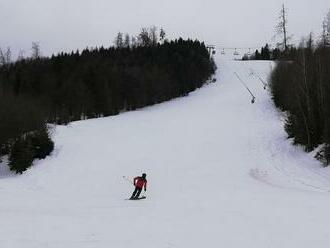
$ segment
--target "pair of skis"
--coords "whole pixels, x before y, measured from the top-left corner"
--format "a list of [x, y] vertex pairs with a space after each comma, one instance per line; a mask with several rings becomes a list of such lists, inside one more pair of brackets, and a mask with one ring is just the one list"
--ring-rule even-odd
[[146, 199], [146, 196], [142, 196], [138, 198], [130, 198], [126, 200], [139, 200]]

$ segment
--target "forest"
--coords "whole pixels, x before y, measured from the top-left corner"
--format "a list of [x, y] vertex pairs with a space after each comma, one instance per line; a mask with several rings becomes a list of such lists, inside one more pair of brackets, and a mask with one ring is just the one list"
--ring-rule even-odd
[[73, 121], [115, 115], [124, 112], [163, 102], [178, 97], [185, 96], [209, 81], [217, 68], [204, 43], [196, 40], [183, 40], [182, 38], [170, 41], [164, 39], [164, 32], [159, 41], [152, 30], [143, 29], [136, 42], [132, 37], [118, 33], [114, 46], [107, 48], [87, 48], [81, 51], [76, 51], [45, 57], [40, 56], [36, 46], [34, 55], [30, 58], [23, 58], [11, 63], [2, 63], [0, 71], [0, 157], [8, 155], [10, 169], [20, 173], [30, 166], [35, 158], [43, 158], [53, 150], [54, 145], [51, 139], [51, 124], [66, 124]]
[[242, 60], [272, 60], [276, 61], [276, 68], [271, 72], [270, 82], [271, 90], [274, 102], [277, 107], [286, 112], [286, 120], [285, 127], [289, 138], [292, 138], [295, 144], [303, 145], [307, 152], [314, 151], [317, 147], [316, 157], [327, 167], [330, 163], [330, 10], [323, 21], [322, 30], [320, 37], [315, 38], [311, 32], [306, 38], [303, 38], [298, 46], [289, 43], [291, 38], [287, 34], [287, 17], [284, 6], [280, 14], [280, 21], [277, 27], [278, 33], [283, 37], [283, 41], [279, 43], [277, 47], [273, 49], [267, 44], [250, 56], [245, 55]]
[[306, 43], [297, 48], [292, 48], [287, 54], [286, 60], [279, 61], [271, 76], [271, 87], [274, 101], [277, 107], [288, 112], [285, 128], [290, 138], [293, 138], [294, 143], [304, 145], [306, 151], [312, 151], [320, 145], [322, 146], [316, 157], [328, 166], [330, 162], [330, 47], [322, 45], [314, 46], [312, 36]]

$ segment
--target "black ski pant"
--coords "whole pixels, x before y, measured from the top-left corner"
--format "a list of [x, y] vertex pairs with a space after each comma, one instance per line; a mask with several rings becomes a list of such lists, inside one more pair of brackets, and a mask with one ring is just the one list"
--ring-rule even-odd
[[131, 197], [131, 199], [135, 198], [139, 198], [140, 194], [141, 194], [142, 188], [136, 187]]

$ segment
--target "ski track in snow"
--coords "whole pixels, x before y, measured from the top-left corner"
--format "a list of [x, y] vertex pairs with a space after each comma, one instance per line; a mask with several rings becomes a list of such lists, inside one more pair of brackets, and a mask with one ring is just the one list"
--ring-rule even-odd
[[[284, 130], [284, 114], [276, 110], [268, 90], [264, 90], [258, 75], [265, 83], [274, 63], [267, 61], [235, 61], [229, 56], [219, 55], [216, 59], [218, 67], [216, 83], [207, 85], [186, 97], [112, 117], [75, 122], [67, 126], [57, 126], [54, 135], [56, 146], [52, 156], [38, 162], [22, 176], [15, 176], [2, 164], [0, 168], [0, 217], [2, 224], [0, 231], [0, 248], [7, 248], [92, 248], [114, 247], [125, 248], [132, 247], [159, 248], [182, 247], [229, 247], [278, 248], [306, 247], [330, 248], [329, 214], [330, 204], [330, 170], [321, 166], [313, 157], [313, 153], [306, 154], [301, 147], [291, 145]], [[134, 189], [129, 182], [123, 179], [123, 175], [132, 177], [147, 172], [149, 185], [146, 201], [126, 201]], [[256, 104], [250, 104], [251, 96], [235, 76], [236, 72], [256, 97]]]

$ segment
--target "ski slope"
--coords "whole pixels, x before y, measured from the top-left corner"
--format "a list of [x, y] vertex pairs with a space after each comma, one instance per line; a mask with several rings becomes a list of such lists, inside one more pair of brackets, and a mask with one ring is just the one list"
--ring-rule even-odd
[[[219, 55], [216, 59], [218, 67], [216, 83], [207, 85], [185, 97], [165, 103], [112, 117], [75, 122], [67, 126], [58, 126], [54, 132], [56, 148], [51, 157], [41, 161], [21, 176], [13, 176], [2, 164], [0, 183], [0, 248], [104, 248], [108, 247], [123, 248], [139, 247], [150, 248], [197, 248], [203, 247], [244, 248], [326, 248], [330, 247], [330, 172], [313, 159], [313, 154], [307, 154], [299, 147], [292, 146], [283, 128], [284, 115], [275, 109], [269, 94], [256, 75], [266, 80], [273, 64], [263, 61], [242, 62], [233, 60], [229, 57]], [[146, 171], [149, 186], [146, 200], [136, 201], [127, 201], [134, 187], [122, 177], [139, 175]], [[235, 72], [240, 76], [256, 97], [255, 105], [250, 103], [251, 96], [235, 76]]]

